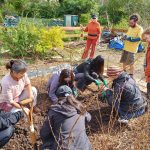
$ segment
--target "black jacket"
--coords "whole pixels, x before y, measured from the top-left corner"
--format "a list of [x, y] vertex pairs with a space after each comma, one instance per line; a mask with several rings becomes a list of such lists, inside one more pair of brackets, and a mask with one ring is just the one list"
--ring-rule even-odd
[[5, 112], [1, 110], [0, 111], [0, 134], [1, 132], [2, 131], [11, 126], [11, 125], [15, 125], [20, 119], [23, 115], [23, 112], [19, 111], [14, 113], [6, 112]]
[[[103, 80], [102, 76], [98, 75], [98, 73], [93, 69], [94, 67], [92, 64], [92, 59], [88, 59], [88, 60], [82, 63], [76, 67], [74, 71], [76, 73], [74, 74], [80, 73], [84, 73], [85, 78], [89, 81], [94, 82], [95, 82], [96, 79], [100, 79], [102, 82]], [[93, 72], [97, 74], [97, 77], [93, 77], [92, 72], [93, 74]]]

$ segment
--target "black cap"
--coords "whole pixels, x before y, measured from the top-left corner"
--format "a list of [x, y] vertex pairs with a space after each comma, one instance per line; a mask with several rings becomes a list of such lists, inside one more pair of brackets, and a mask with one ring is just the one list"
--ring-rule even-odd
[[56, 92], [57, 97], [67, 97], [67, 96], [72, 94], [72, 92], [71, 88], [66, 85], [62, 85], [64, 86], [60, 86]]
[[92, 19], [96, 19], [97, 17], [97, 15], [96, 14], [92, 14], [91, 17]]

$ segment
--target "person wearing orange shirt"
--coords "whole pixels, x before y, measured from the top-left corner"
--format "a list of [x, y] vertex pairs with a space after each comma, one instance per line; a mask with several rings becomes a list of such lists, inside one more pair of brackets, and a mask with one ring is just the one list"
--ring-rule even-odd
[[84, 52], [82, 56], [82, 59], [84, 59], [88, 58], [88, 55], [90, 47], [92, 46], [90, 56], [90, 58], [93, 58], [94, 56], [95, 51], [98, 39], [99, 39], [101, 33], [101, 29], [100, 24], [97, 20], [97, 17], [94, 13], [94, 16], [93, 14], [90, 22], [89, 22], [85, 29], [82, 27], [81, 26], [81, 30], [85, 31], [83, 32], [88, 32], [87, 40], [86, 45]]
[[146, 80], [147, 84], [147, 94], [149, 99], [150, 97], [150, 27], [148, 28], [143, 32], [142, 36], [143, 40], [147, 42], [147, 46], [146, 59], [144, 60], [146, 60], [144, 65], [145, 71]]

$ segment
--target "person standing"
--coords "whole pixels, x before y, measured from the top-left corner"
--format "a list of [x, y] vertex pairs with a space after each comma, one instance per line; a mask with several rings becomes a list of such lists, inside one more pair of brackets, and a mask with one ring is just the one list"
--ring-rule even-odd
[[92, 46], [90, 56], [90, 58], [93, 58], [94, 56], [95, 51], [98, 39], [99, 39], [101, 33], [101, 29], [100, 24], [97, 20], [97, 16], [94, 14], [93, 13], [91, 20], [88, 24], [85, 29], [81, 26], [81, 30], [85, 31], [83, 32], [88, 32], [87, 40], [85, 50], [84, 48], [84, 52], [82, 56], [82, 59], [84, 59], [88, 58], [88, 55], [90, 47]]
[[146, 79], [147, 85], [147, 95], [149, 99], [150, 97], [150, 27], [148, 28], [144, 31], [142, 36], [144, 41], [148, 42], [147, 43], [147, 47], [146, 58], [145, 61], [146, 59], [144, 66]]
[[137, 53], [138, 47], [140, 43], [142, 34], [143, 32], [143, 28], [139, 25], [137, 24], [139, 20], [139, 15], [135, 14], [131, 16], [130, 15], [129, 22], [129, 26], [130, 26], [124, 38], [125, 42], [124, 43], [124, 48], [120, 62], [123, 63], [123, 68], [125, 72], [127, 68], [128, 65], [129, 67], [129, 76], [130, 74], [132, 78], [134, 73], [134, 68], [135, 54]]

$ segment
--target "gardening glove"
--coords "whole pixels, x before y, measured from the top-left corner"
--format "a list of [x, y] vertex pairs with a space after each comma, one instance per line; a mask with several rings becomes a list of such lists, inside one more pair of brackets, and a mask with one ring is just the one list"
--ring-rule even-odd
[[103, 84], [106, 86], [104, 87], [108, 87], [106, 79], [105, 81], [104, 79]]
[[98, 86], [100, 86], [100, 84], [101, 84], [99, 80], [95, 80], [95, 84]]
[[76, 87], [73, 87], [72, 91], [75, 98], [76, 97], [78, 96], [78, 92]]
[[107, 92], [103, 91], [99, 94], [98, 93], [98, 98], [101, 102], [105, 103], [106, 101], [106, 93]]

